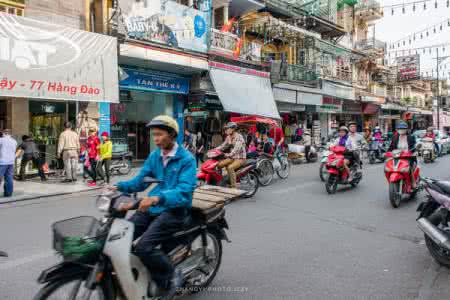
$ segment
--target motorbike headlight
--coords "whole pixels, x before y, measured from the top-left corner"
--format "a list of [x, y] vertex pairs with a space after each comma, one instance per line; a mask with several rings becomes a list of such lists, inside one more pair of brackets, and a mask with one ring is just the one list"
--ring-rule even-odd
[[401, 168], [400, 171], [401, 173], [405, 173], [409, 172], [409, 167], [404, 167], [406, 168]]
[[111, 198], [103, 195], [102, 195], [97, 198], [96, 203], [97, 209], [102, 212], [106, 212], [105, 213], [109, 211], [111, 204]]

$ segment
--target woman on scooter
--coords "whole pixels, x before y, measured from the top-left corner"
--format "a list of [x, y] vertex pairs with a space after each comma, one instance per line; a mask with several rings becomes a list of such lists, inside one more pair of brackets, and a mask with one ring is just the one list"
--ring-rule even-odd
[[436, 156], [438, 156], [440, 151], [439, 152], [439, 147], [437, 143], [436, 142], [436, 134], [434, 132], [434, 128], [432, 127], [428, 127], [425, 134], [424, 138], [431, 138], [433, 141], [434, 146], [435, 150]]
[[[416, 141], [415, 137], [408, 133], [408, 123], [402, 121], [397, 124], [396, 128], [397, 130], [393, 137], [389, 148], [389, 152], [396, 150], [410, 151], [413, 152], [415, 151]], [[412, 156], [410, 160], [410, 173], [413, 190], [416, 188], [416, 183], [413, 176], [415, 168], [416, 168], [417, 160], [416, 156]]]
[[[341, 146], [346, 148], [346, 152], [344, 154], [345, 159], [344, 160], [344, 167], [348, 173], [348, 174], [352, 174], [349, 167], [351, 159], [353, 159], [353, 154], [351, 151], [352, 147], [351, 144], [351, 140], [349, 137], [349, 131], [348, 127], [344, 126], [341, 126], [338, 131], [338, 133], [339, 137], [337, 138], [333, 144], [333, 146]], [[350, 182], [350, 177], [349, 180]]]

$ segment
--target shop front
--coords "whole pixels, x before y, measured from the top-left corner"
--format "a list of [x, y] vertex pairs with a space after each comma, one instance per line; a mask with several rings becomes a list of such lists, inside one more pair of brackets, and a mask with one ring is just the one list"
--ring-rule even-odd
[[406, 110], [407, 108], [402, 106], [395, 103], [386, 103], [382, 105], [381, 106], [381, 110], [379, 118], [380, 120], [380, 126], [383, 132], [391, 132], [395, 131], [396, 126], [398, 122], [402, 119], [402, 115]]
[[[127, 66], [121, 66], [120, 95], [120, 103], [110, 105], [111, 122], [111, 135], [114, 147], [114, 151], [131, 151], [136, 159], [146, 159], [151, 151], [156, 148], [150, 135], [150, 132], [146, 126], [149, 121], [157, 115], [166, 114], [175, 117], [179, 123], [181, 130], [183, 127], [183, 117], [182, 113], [185, 100], [189, 91], [189, 77], [182, 76], [175, 74], [148, 69], [139, 68]], [[178, 138], [182, 138], [181, 134]]]
[[322, 96], [322, 104], [318, 107], [317, 111], [319, 114], [321, 129], [321, 137], [329, 137], [337, 130], [339, 126], [344, 125], [341, 120], [342, 108], [342, 100], [332, 97], [326, 96]]
[[101, 107], [108, 106], [110, 102], [118, 102], [117, 57], [117, 40], [112, 37], [78, 30], [17, 16], [9, 16], [0, 19], [0, 31], [3, 35], [0, 45], [0, 56], [2, 83], [0, 83], [0, 127], [10, 129], [20, 143], [22, 135], [33, 135], [47, 162], [53, 161], [56, 156], [58, 139], [66, 121], [71, 121], [77, 131], [82, 135], [91, 127], [109, 132], [109, 116], [107, 111], [101, 111]]
[[364, 124], [363, 123], [362, 110], [361, 103], [359, 102], [354, 101], [350, 100], [342, 100], [342, 113], [341, 113], [337, 115], [339, 124], [344, 124], [348, 125], [351, 122], [356, 122], [358, 129], [359, 132], [361, 132], [363, 128]]

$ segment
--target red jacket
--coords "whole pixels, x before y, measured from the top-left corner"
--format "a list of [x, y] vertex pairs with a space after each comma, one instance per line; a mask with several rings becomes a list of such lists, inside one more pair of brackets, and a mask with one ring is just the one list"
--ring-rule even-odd
[[100, 144], [100, 140], [98, 136], [89, 136], [87, 140], [87, 144], [88, 154], [89, 158], [95, 158], [97, 157], [99, 153], [97, 148]]

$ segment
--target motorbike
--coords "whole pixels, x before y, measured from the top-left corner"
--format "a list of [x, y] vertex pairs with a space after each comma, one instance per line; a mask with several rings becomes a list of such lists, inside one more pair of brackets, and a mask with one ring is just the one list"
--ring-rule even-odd
[[350, 170], [353, 174], [353, 179], [350, 181], [348, 180], [350, 176], [349, 172], [345, 169], [344, 164], [345, 159], [344, 154], [346, 148], [342, 146], [334, 146], [330, 148], [331, 153], [328, 157], [327, 162], [325, 166], [328, 171], [328, 177], [325, 183], [326, 191], [330, 194], [336, 193], [337, 187], [339, 184], [344, 185], [351, 185], [352, 187], [356, 187], [362, 179], [362, 172], [358, 171], [358, 164], [354, 162], [349, 166]]
[[331, 144], [329, 142], [324, 148], [324, 149], [321, 154], [321, 161], [319, 169], [319, 176], [322, 182], [324, 182], [327, 180], [328, 176], [328, 171], [326, 167], [327, 162], [328, 160], [328, 156], [333, 153], [329, 150]]
[[[410, 161], [413, 157], [413, 153], [411, 151], [395, 150], [394, 151], [386, 153], [386, 160], [384, 169], [385, 175], [389, 185], [389, 199], [391, 204], [394, 208], [398, 208], [400, 206], [400, 202], [405, 198], [413, 199], [418, 191], [418, 188], [413, 189], [410, 174]], [[420, 174], [420, 169], [417, 165], [413, 174], [417, 184], [419, 182]]]
[[304, 145], [292, 144], [288, 144], [288, 155], [289, 159], [295, 164], [297, 164], [307, 161], [305, 162], [311, 163], [316, 162], [318, 159], [318, 155], [316, 147], [313, 145], [310, 146], [310, 151], [308, 152], [308, 156], [305, 155], [305, 147]]
[[385, 152], [384, 144], [383, 141], [381, 141], [373, 137], [372, 137], [368, 145], [368, 153], [369, 163], [372, 164], [376, 163], [377, 161], [384, 162], [385, 158], [384, 156]]
[[417, 211], [420, 212], [417, 218], [417, 224], [421, 231], [423, 231], [425, 239], [425, 243], [432, 257], [440, 264], [450, 269], [450, 185], [450, 181], [441, 181], [429, 178], [421, 178], [421, 187], [424, 188], [427, 193], [427, 199], [418, 206]]
[[133, 154], [130, 152], [114, 152], [112, 156], [110, 169], [110, 173], [113, 174], [117, 173], [121, 175], [127, 175], [130, 173], [132, 166], [132, 162]]
[[[207, 157], [210, 158], [201, 165], [200, 171], [197, 175], [197, 177], [199, 184], [207, 184], [221, 186], [227, 186], [229, 182], [229, 175], [224, 176], [218, 167], [219, 161], [225, 158], [224, 152], [217, 149], [213, 149], [207, 152]], [[253, 159], [247, 159], [245, 163], [241, 167], [236, 170], [236, 179], [240, 189], [247, 192], [242, 197], [248, 198], [252, 197], [257, 192], [259, 185], [257, 166], [257, 160]]]
[[[37, 281], [45, 285], [33, 299], [38, 300], [47, 299], [56, 293], [58, 299], [84, 299], [88, 300], [92, 298], [105, 300], [110, 299], [160, 299], [161, 296], [171, 298], [166, 292], [158, 289], [149, 271], [134, 253], [135, 242], [133, 240], [134, 224], [125, 219], [126, 211], [119, 209], [125, 204], [132, 204], [132, 209], [137, 209], [140, 201], [136, 196], [125, 195], [117, 192], [106, 191], [97, 197], [96, 204], [99, 210], [106, 214], [101, 220], [88, 216], [83, 216], [60, 221], [53, 224], [53, 247], [63, 258], [62, 262], [42, 272]], [[208, 286], [214, 278], [220, 266], [222, 255], [222, 240], [229, 241], [225, 231], [229, 227], [225, 218], [225, 211], [222, 207], [206, 213], [193, 209], [191, 219], [182, 230], [174, 234], [172, 239], [162, 245], [162, 250], [167, 253], [177, 272], [181, 272], [184, 284], [182, 291], [200, 291]], [[162, 183], [154, 178], [146, 177], [144, 182], [152, 185]]]
[[433, 139], [428, 137], [425, 137], [421, 139], [420, 146], [420, 150], [424, 163], [429, 163], [434, 162], [436, 158], [435, 145]]

